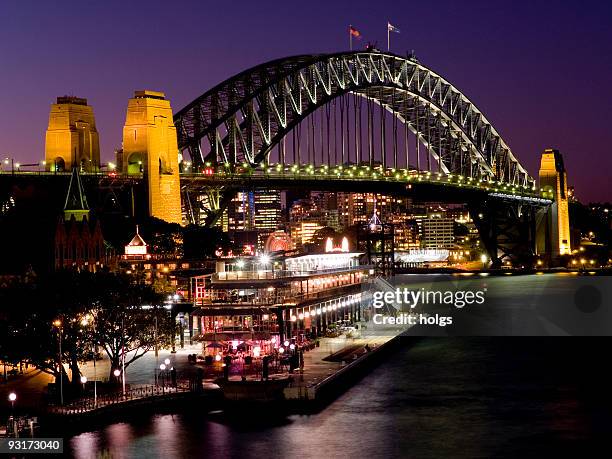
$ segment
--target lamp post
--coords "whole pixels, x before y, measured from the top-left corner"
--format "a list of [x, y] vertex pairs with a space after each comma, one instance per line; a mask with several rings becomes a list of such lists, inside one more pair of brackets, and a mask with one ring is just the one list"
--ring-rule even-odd
[[97, 407], [97, 383], [96, 360], [97, 355], [95, 339], [96, 333], [96, 324], [95, 320], [96, 318], [95, 313], [91, 313], [93, 314], [88, 314], [83, 318], [82, 323], [85, 326], [89, 324], [89, 320], [91, 320], [93, 336], [92, 337], [93, 364], [94, 370], [94, 407], [98, 408]]
[[60, 383], [60, 404], [63, 405], [63, 375], [62, 352], [62, 320], [56, 319], [53, 324], [58, 330], [59, 355], [59, 366], [58, 371], [59, 369]]
[[14, 405], [17, 398], [17, 396], [15, 392], [11, 392], [8, 396], [8, 399], [11, 403], [11, 411], [13, 415], [14, 413]]
[[81, 376], [80, 381], [82, 383], [83, 387], [83, 392], [85, 392], [85, 386], [87, 382], [87, 377], [85, 376]]
[[[9, 162], [11, 165], [11, 172], [13, 175], [15, 171], [15, 167], [14, 158], [8, 158], [8, 157], [4, 159], [3, 164], [6, 166], [8, 166]], [[19, 165], [16, 166], [19, 168]]]
[[119, 377], [122, 373], [121, 374], [121, 370], [119, 370], [118, 368], [113, 371], [113, 376], [114, 374], [115, 378], [119, 378]]
[[162, 381], [162, 389], [165, 385], [165, 381], [164, 374], [166, 369], [166, 365], [163, 363], [161, 364], [160, 364], [159, 368], [161, 371], [160, 370], [160, 374]]
[[486, 269], [486, 265], [487, 261], [488, 260], [487, 255], [483, 254], [481, 256], [481, 261], [483, 265], [483, 269]]

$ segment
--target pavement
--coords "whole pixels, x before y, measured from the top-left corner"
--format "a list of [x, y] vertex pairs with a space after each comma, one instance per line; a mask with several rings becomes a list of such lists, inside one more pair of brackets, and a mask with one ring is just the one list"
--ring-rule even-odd
[[320, 346], [304, 353], [304, 368], [302, 373], [298, 370], [294, 371], [294, 381], [289, 388], [284, 391], [287, 398], [301, 398], [304, 393], [303, 389], [313, 387], [346, 365], [346, 362], [329, 361], [324, 359], [341, 350], [350, 346], [352, 347], [356, 346], [362, 350], [367, 344], [371, 350], [382, 345], [401, 333], [404, 329], [389, 328], [382, 330], [375, 330], [364, 328], [363, 322], [359, 327], [359, 332], [352, 334], [356, 337], [350, 337], [345, 334], [337, 338], [320, 338]]
[[[292, 387], [297, 389], [314, 386], [343, 367], [346, 363], [323, 360], [327, 357], [349, 346], [369, 347], [374, 348], [383, 344], [399, 334], [400, 329], [370, 330], [360, 325], [355, 337], [341, 336], [337, 338], [320, 338], [320, 346], [304, 353], [304, 371], [294, 370], [294, 381]], [[188, 354], [202, 354], [202, 343], [190, 344], [185, 343], [184, 348], [177, 346], [175, 354], [168, 349], [160, 350], [157, 357], [151, 351], [138, 359], [126, 368], [126, 384], [134, 386], [155, 384], [155, 377], [159, 372], [159, 365], [170, 359], [169, 367], [176, 367], [178, 379], [183, 375], [194, 374], [194, 365], [188, 362]], [[22, 374], [8, 377], [8, 381], [0, 383], [0, 419], [9, 414], [11, 409], [8, 399], [9, 392], [14, 392], [18, 395], [15, 407], [16, 412], [26, 414], [35, 407], [39, 407], [45, 402], [44, 397], [47, 385], [53, 382], [52, 376], [31, 367]], [[110, 360], [106, 356], [96, 362], [95, 369], [92, 361], [81, 364], [81, 373], [90, 381], [94, 381], [94, 375], [98, 381], [108, 381], [110, 373]]]

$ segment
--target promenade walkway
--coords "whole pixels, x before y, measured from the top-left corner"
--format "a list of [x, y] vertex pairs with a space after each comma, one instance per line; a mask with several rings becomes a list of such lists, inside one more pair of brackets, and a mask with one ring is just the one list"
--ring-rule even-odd
[[319, 347], [304, 353], [304, 368], [303, 373], [299, 370], [294, 371], [293, 376], [294, 381], [285, 391], [285, 397], [289, 399], [297, 399], [314, 398], [316, 386], [326, 379], [331, 377], [348, 364], [344, 361], [335, 361], [325, 360], [330, 356], [344, 349], [351, 348], [357, 348], [353, 353], [358, 358], [364, 354], [366, 345], [373, 351], [403, 332], [406, 328], [390, 328], [383, 330], [373, 330], [363, 329], [363, 324], [360, 324], [360, 331], [352, 334], [357, 337], [347, 337], [346, 334], [336, 338], [321, 338]]

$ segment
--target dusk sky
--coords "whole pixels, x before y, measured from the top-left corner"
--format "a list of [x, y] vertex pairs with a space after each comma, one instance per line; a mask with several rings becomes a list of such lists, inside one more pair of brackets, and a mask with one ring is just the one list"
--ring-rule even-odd
[[385, 48], [387, 19], [402, 31], [392, 36], [392, 51], [402, 54], [414, 49], [421, 62], [449, 80], [482, 110], [532, 176], [537, 176], [540, 152], [547, 147], [559, 148], [564, 155], [570, 185], [575, 185], [577, 196], [583, 201], [611, 200], [612, 132], [610, 112], [612, 101], [612, 4], [602, 1], [545, 2], [541, 1], [508, 2], [439, 0], [435, 2], [345, 1], [220, 2], [196, 1], [20, 1], [0, 2], [0, 156], [23, 162], [42, 161], [49, 108], [57, 96], [68, 94], [86, 98], [93, 107], [100, 136], [103, 161], [113, 160], [113, 149], [120, 147], [127, 101], [136, 89], [162, 90], [170, 98], [175, 112], [212, 86], [242, 70], [268, 60], [294, 54], [332, 52], [348, 49], [347, 25], [352, 24], [364, 35], [359, 47], [371, 41]]

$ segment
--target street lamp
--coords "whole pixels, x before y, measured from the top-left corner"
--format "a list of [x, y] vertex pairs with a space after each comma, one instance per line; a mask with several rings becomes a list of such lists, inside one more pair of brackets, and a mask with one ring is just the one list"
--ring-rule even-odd
[[83, 391], [85, 391], [85, 385], [87, 381], [87, 377], [83, 375], [82, 377], [81, 375], [80, 382], [82, 383], [83, 387]]
[[96, 350], [95, 337], [96, 333], [95, 314], [86, 314], [83, 318], [81, 322], [82, 326], [87, 326], [91, 320], [93, 336], [92, 337], [93, 358], [94, 376], [94, 407], [97, 407], [97, 383], [96, 360], [97, 354]]
[[8, 399], [11, 403], [11, 410], [13, 413], [14, 409], [14, 405], [17, 398], [17, 396], [15, 392], [11, 392], [8, 396]]
[[60, 404], [63, 405], [63, 375], [62, 352], [62, 321], [58, 319], [53, 321], [53, 325], [58, 329], [59, 356], [59, 366], [58, 371], [59, 369], [60, 383]]
[[487, 255], [483, 254], [481, 256], [481, 261], [483, 265], [483, 269], [487, 268], [486, 267], [486, 264], [488, 259]]
[[165, 372], [166, 368], [167, 368], [165, 363], [161, 363], [163, 364], [160, 364], [159, 369], [161, 370], [160, 373], [162, 381], [162, 386], [165, 386]]

